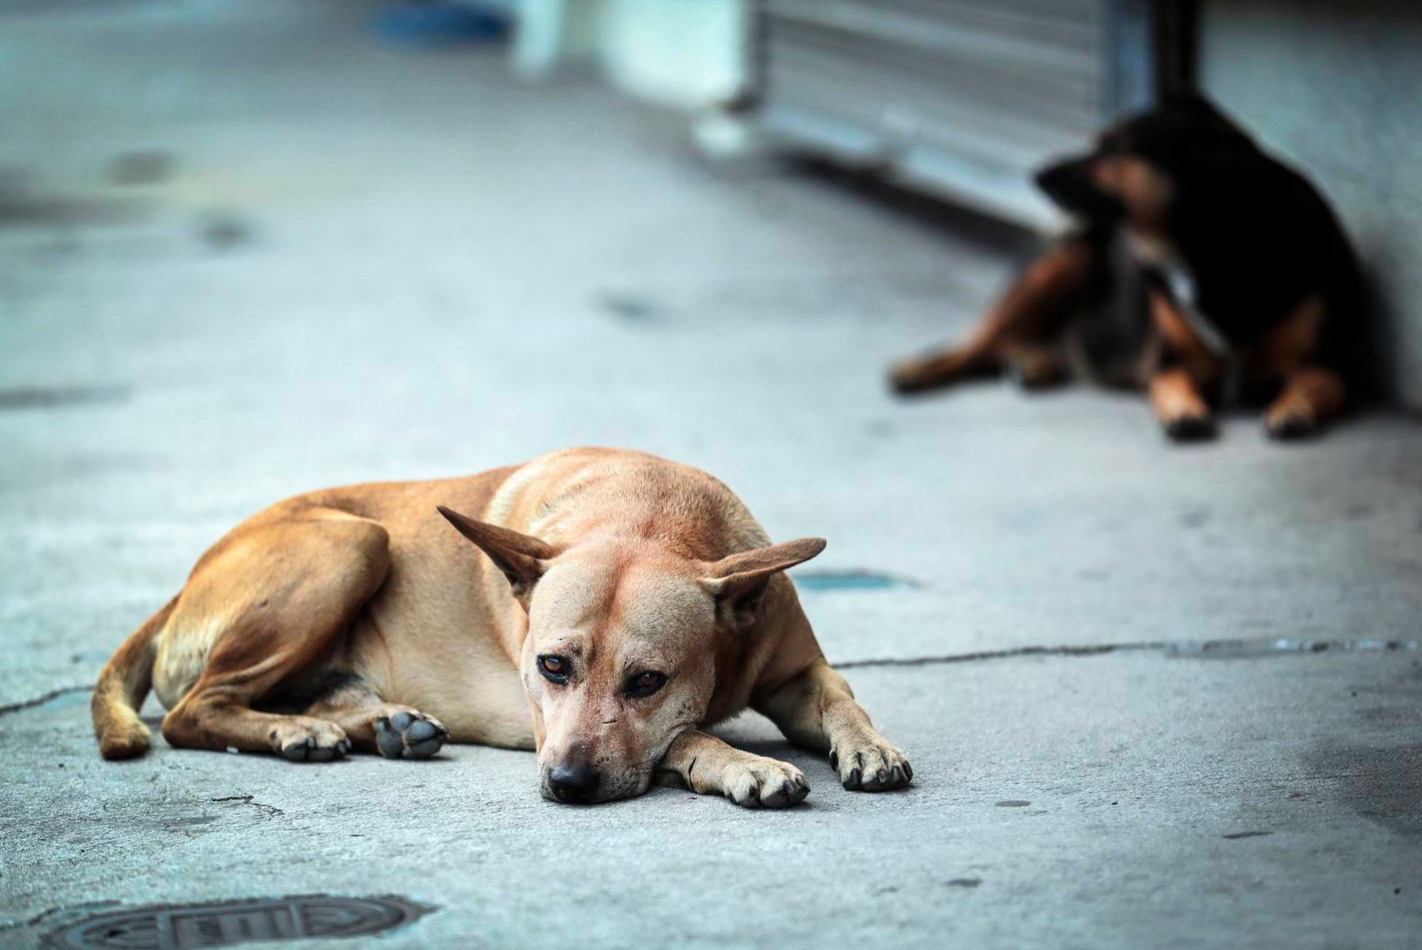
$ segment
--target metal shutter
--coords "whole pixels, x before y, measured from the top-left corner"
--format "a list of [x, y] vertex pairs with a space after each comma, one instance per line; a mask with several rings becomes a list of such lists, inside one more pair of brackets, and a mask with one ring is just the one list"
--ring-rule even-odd
[[1108, 115], [1107, 0], [995, 0], [991, 4], [961, 0], [762, 0], [758, 9], [757, 40], [762, 98], [760, 125], [775, 138], [858, 165], [879, 168], [892, 177], [1030, 227], [1050, 227], [1058, 218], [1029, 182], [1031, 173], [1051, 156], [1084, 148]]

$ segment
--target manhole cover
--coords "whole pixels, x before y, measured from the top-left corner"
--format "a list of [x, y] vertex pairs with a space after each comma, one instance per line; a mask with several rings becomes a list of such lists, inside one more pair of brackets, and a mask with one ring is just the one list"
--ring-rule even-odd
[[369, 935], [413, 922], [434, 909], [397, 896], [343, 897], [315, 895], [176, 905], [161, 905], [108, 912], [52, 932], [47, 941], [51, 947], [124, 950], [173, 950], [229, 946], [248, 942], [287, 940], [318, 937], [351, 937]]

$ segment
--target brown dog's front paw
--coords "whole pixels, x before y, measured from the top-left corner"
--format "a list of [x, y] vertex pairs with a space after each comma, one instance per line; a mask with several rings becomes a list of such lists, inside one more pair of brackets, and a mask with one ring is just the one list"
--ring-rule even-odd
[[272, 729], [269, 737], [274, 750], [289, 761], [298, 762], [328, 762], [345, 756], [352, 746], [344, 731], [337, 725], [321, 720], [290, 717]]
[[845, 790], [877, 792], [903, 788], [912, 783], [913, 769], [902, 751], [882, 741], [872, 741], [830, 750], [830, 765], [837, 770]]
[[753, 808], [782, 808], [792, 806], [804, 800], [809, 792], [808, 783], [801, 771], [789, 764], [765, 757], [749, 757], [745, 760], [737, 761], [726, 766], [720, 781], [724, 794], [739, 806]]
[[382, 756], [393, 759], [406, 758], [416, 759], [429, 757], [438, 752], [449, 736], [449, 730], [437, 720], [415, 710], [403, 710], [375, 720], [374, 725], [378, 750]]

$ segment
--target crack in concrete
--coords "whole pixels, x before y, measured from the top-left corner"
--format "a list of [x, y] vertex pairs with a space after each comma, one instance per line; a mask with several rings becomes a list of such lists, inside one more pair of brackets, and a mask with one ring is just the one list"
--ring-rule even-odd
[[208, 800], [214, 803], [236, 803], [249, 805], [261, 812], [268, 819], [285, 815], [284, 810], [256, 801], [253, 794], [242, 795], [214, 798]]
[[48, 909], [26, 920], [13, 918], [6, 922], [0, 924], [0, 932], [23, 928], [33, 928], [56, 916], [101, 908], [106, 908], [120, 906], [122, 902], [115, 900], [98, 900], [58, 906]]
[[883, 667], [909, 667], [1035, 657], [1083, 657], [1125, 652], [1161, 652], [1171, 656], [1215, 659], [1350, 652], [1414, 652], [1422, 650], [1422, 640], [1385, 640], [1361, 638], [1329, 640], [1288, 638], [1248, 639], [1233, 638], [1201, 641], [1141, 641], [1112, 644], [1045, 646], [1034, 645], [1007, 649], [923, 657], [897, 658], [890, 657], [853, 660], [832, 664], [835, 669]]
[[[1226, 638], [1214, 640], [1188, 641], [1156, 640], [1105, 644], [1048, 646], [1032, 645], [1008, 649], [916, 657], [886, 657], [852, 660], [831, 664], [836, 669], [887, 667], [908, 667], [977, 662], [1030, 657], [1086, 657], [1125, 652], [1162, 652], [1171, 656], [1212, 659], [1259, 657], [1275, 655], [1357, 652], [1422, 652], [1422, 640], [1386, 640], [1371, 638], [1347, 638], [1326, 640], [1297, 638], [1272, 638], [1260, 639]], [[56, 688], [31, 699], [0, 705], [0, 716], [41, 706], [69, 694], [93, 690], [95, 685], [85, 684]]]
[[53, 689], [37, 697], [8, 704], [0, 705], [0, 716], [44, 705], [63, 696], [79, 692], [91, 691], [95, 688], [93, 684], [86, 684], [82, 685], [74, 685]]

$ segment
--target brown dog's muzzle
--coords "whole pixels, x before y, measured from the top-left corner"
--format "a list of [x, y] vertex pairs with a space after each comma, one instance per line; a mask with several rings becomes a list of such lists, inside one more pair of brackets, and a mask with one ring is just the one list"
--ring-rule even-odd
[[596, 800], [601, 781], [601, 775], [590, 763], [582, 762], [575, 764], [560, 764], [549, 769], [546, 774], [544, 784], [545, 797], [564, 803], [575, 804], [587, 804]]
[[608, 789], [601, 773], [595, 764], [597, 758], [587, 744], [579, 742], [572, 745], [543, 770], [541, 791], [544, 797], [554, 801], [570, 804], [588, 804], [603, 800]]

